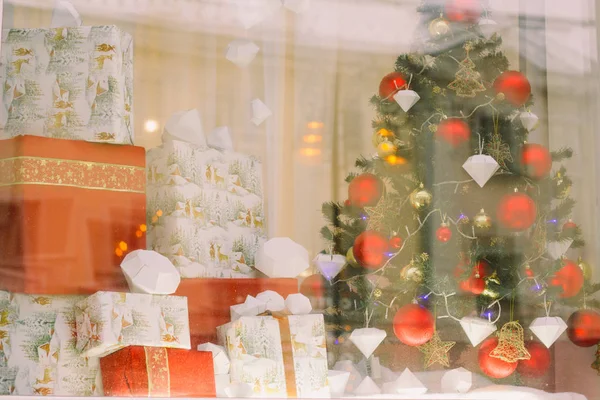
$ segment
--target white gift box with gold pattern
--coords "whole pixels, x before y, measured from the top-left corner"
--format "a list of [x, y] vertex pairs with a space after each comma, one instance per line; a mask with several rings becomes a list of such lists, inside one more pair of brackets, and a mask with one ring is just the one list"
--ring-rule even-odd
[[99, 396], [103, 394], [98, 359], [82, 357], [75, 347], [75, 304], [83, 299], [83, 296], [53, 296], [10, 294], [6, 292], [0, 292], [0, 334], [3, 338], [2, 347], [5, 357], [0, 357], [0, 384], [0, 394], [80, 396]]
[[3, 31], [1, 55], [0, 80], [2, 84], [3, 100], [0, 109], [0, 138], [8, 138], [25, 134], [49, 137], [124, 144], [133, 144], [133, 48], [132, 37], [115, 26], [82, 26], [39, 29], [12, 29]]
[[263, 397], [329, 398], [330, 394], [327, 379], [328, 369], [324, 320], [322, 314], [295, 315], [283, 315], [275, 312], [276, 317], [268, 316], [243, 316], [237, 320], [217, 328], [219, 342], [225, 346], [231, 361], [231, 382], [247, 383], [252, 387], [256, 396]]
[[178, 140], [168, 140], [165, 144], [147, 153], [148, 185], [147, 189], [148, 235], [148, 248], [167, 256], [180, 271], [182, 278], [216, 277], [229, 278], [255, 277], [256, 272], [253, 268], [255, 254], [264, 238], [264, 218], [262, 194], [262, 168], [260, 162], [253, 157], [229, 151], [223, 151]]
[[187, 297], [142, 294], [107, 292], [97, 292], [78, 303], [75, 310], [77, 345], [77, 350], [81, 351], [83, 356], [92, 357], [102, 357], [129, 345], [190, 349], [190, 336], [187, 301]]

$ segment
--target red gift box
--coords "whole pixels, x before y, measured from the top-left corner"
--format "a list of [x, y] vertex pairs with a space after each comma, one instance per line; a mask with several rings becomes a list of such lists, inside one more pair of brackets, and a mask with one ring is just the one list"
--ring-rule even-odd
[[188, 305], [192, 349], [199, 344], [217, 341], [216, 328], [230, 322], [230, 306], [243, 303], [248, 295], [255, 296], [262, 291], [271, 290], [276, 292], [285, 298], [288, 294], [298, 293], [298, 279], [285, 278], [269, 279], [265, 278], [249, 279], [232, 279], [204, 278], [202, 279], [182, 279], [175, 295], [188, 297]]
[[114, 397], [216, 397], [213, 357], [211, 352], [194, 351], [168, 348], [136, 346], [130, 346], [104, 357], [100, 359], [100, 364], [104, 391], [104, 395]]
[[145, 224], [145, 150], [140, 147], [97, 143], [32, 136], [22, 136], [0, 141], [0, 255], [0, 288], [14, 292], [56, 294], [88, 294], [101, 289], [118, 291], [127, 287], [119, 266], [122, 259], [117, 253], [146, 247], [145, 235], [140, 227]]

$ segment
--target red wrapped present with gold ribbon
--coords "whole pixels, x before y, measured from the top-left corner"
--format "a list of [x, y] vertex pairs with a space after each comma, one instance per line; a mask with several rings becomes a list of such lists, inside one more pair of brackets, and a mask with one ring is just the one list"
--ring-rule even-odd
[[152, 347], [130, 346], [100, 359], [104, 396], [123, 397], [216, 397], [212, 352], [199, 351]]
[[249, 278], [230, 279], [208, 278], [201, 279], [183, 279], [174, 295], [188, 297], [188, 303], [190, 329], [192, 349], [198, 345], [207, 342], [217, 342], [216, 328], [230, 321], [230, 306], [243, 302], [248, 295], [254, 296], [266, 290], [273, 290], [284, 296], [298, 292], [298, 280], [291, 278]]
[[0, 288], [16, 292], [55, 294], [93, 293], [98, 290], [119, 290], [127, 287], [119, 266], [122, 256], [132, 249], [145, 248], [145, 151], [142, 147], [124, 146], [30, 136], [22, 136], [0, 141], [0, 255]]

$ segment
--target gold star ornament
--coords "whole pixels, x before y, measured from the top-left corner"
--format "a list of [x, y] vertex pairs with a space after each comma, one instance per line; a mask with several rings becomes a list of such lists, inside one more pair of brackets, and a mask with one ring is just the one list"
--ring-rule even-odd
[[434, 364], [438, 363], [444, 366], [449, 367], [449, 362], [448, 351], [457, 343], [452, 341], [443, 341], [439, 338], [437, 330], [430, 341], [418, 347], [421, 352], [424, 353], [424, 367], [428, 368]]
[[394, 230], [391, 224], [398, 213], [400, 209], [401, 203], [398, 195], [386, 195], [380, 199], [376, 206], [372, 207], [365, 207], [365, 211], [368, 216], [368, 230], [374, 230], [380, 232], [388, 232]]

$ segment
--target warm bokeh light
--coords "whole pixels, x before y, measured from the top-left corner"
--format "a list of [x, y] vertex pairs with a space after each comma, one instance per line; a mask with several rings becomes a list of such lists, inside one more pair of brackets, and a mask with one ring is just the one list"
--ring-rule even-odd
[[378, 135], [384, 138], [387, 138], [392, 137], [395, 135], [391, 131], [384, 128], [383, 128], [378, 131]]
[[322, 137], [321, 135], [313, 134], [308, 134], [303, 136], [303, 142], [311, 144], [318, 143], [322, 142]]
[[308, 130], [309, 129], [318, 129], [323, 128], [324, 124], [323, 122], [317, 121], [311, 121], [307, 123]]
[[404, 158], [396, 155], [390, 155], [385, 158], [388, 164], [393, 165], [405, 165], [407, 162], [408, 161]]
[[123, 251], [127, 251], [128, 246], [126, 242], [122, 241], [120, 241], [118, 247]]
[[141, 238], [143, 236], [143, 232], [141, 230], [137, 230], [136, 232], [136, 236], [137, 238]]
[[163, 214], [162, 210], [158, 210], [156, 213], [156, 216], [161, 217]]
[[119, 257], [122, 257], [124, 253], [120, 248], [116, 248], [115, 250], [115, 254]]
[[317, 156], [321, 154], [321, 150], [320, 149], [312, 148], [302, 148], [300, 149], [300, 153], [302, 156], [309, 157], [313, 157]]
[[157, 121], [152, 119], [149, 119], [144, 122], [144, 130], [149, 133], [153, 133], [159, 130], [159, 125]]

